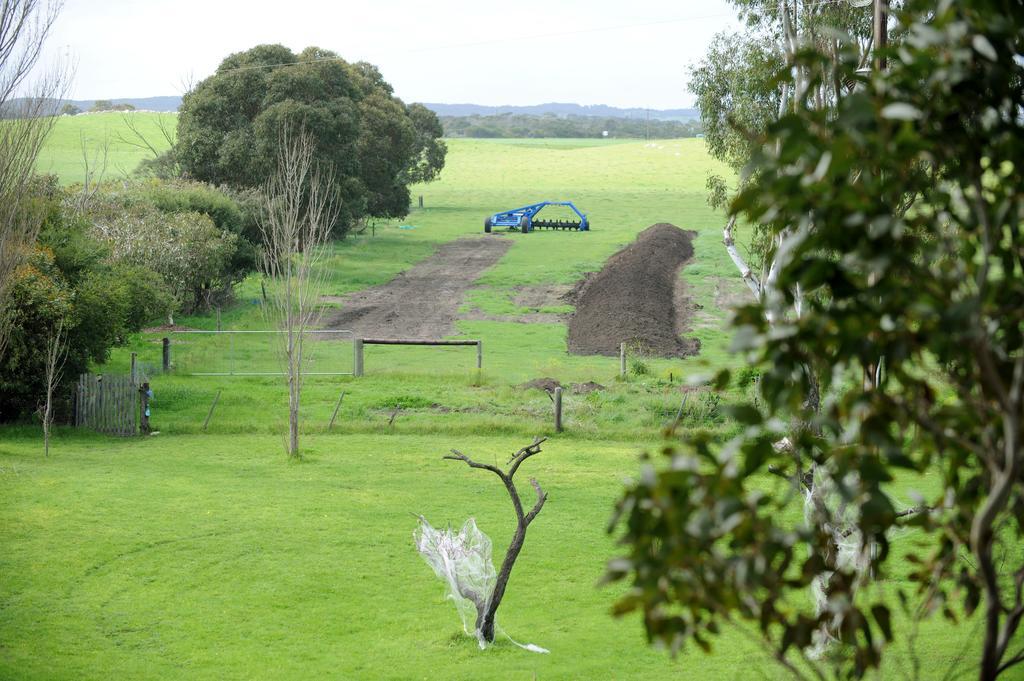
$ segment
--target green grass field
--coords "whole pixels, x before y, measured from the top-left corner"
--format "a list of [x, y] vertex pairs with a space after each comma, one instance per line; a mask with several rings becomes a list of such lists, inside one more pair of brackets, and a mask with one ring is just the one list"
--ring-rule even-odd
[[[727, 305], [744, 291], [721, 245], [721, 217], [704, 204], [704, 176], [715, 167], [698, 139], [657, 143], [586, 140], [453, 140], [442, 180], [414, 190], [426, 203], [405, 220], [335, 245], [328, 263], [327, 293], [338, 294], [385, 282], [450, 239], [480, 234], [485, 214], [541, 199], [571, 199], [591, 216], [593, 232], [514, 235], [515, 245], [471, 290], [470, 303], [486, 312], [507, 313], [517, 286], [574, 282], [656, 221], [696, 230], [695, 257], [682, 274], [699, 309], [691, 330], [703, 343], [702, 355], [685, 360], [644, 360], [649, 371], [619, 382], [617, 358], [568, 356], [563, 325], [481, 321], [457, 323], [460, 335], [484, 339], [485, 369], [477, 373], [472, 349], [371, 348], [364, 378], [311, 377], [305, 398], [303, 462], [288, 463], [284, 454], [286, 394], [279, 378], [187, 376], [190, 371], [215, 371], [229, 360], [252, 367], [272, 365], [273, 351], [267, 341], [174, 337], [175, 373], [151, 372], [155, 436], [127, 441], [60, 428], [50, 459], [44, 459], [38, 429], [9, 426], [0, 433], [0, 679], [307, 679], [785, 679], [742, 629], [727, 629], [710, 655], [687, 649], [676, 660], [646, 645], [639, 618], [612, 619], [610, 609], [621, 588], [597, 586], [605, 561], [616, 553], [605, 527], [624, 478], [637, 474], [639, 451], [655, 447], [679, 403], [679, 381], [740, 360], [728, 354]], [[475, 517], [501, 554], [513, 529], [512, 509], [497, 479], [440, 457], [454, 447], [485, 460], [501, 461], [535, 434], [551, 435], [544, 452], [524, 465], [551, 495], [528, 537], [497, 619], [513, 638], [551, 649], [550, 656], [523, 651], [504, 639], [484, 652], [465, 634], [442, 586], [411, 546], [417, 512], [438, 526]], [[969, 676], [962, 652], [978, 637], [974, 620], [952, 626], [935, 619], [922, 624], [916, 648], [926, 678]], [[74, 183], [78, 135], [116, 129], [120, 117], [98, 115], [62, 120], [39, 165]], [[607, 391], [566, 398], [567, 432], [553, 434], [547, 395], [514, 387], [538, 376], [603, 383]], [[258, 283], [251, 279], [238, 287], [238, 303], [221, 314], [224, 328], [262, 329]], [[125, 373], [132, 350], [148, 368], [159, 365], [159, 333], [134, 338], [97, 371]], [[352, 362], [347, 342], [322, 343], [317, 344], [317, 365], [347, 371]], [[902, 678], [911, 663], [905, 642], [892, 648], [880, 678]], [[732, 429], [710, 410], [695, 411], [685, 425]], [[909, 505], [909, 489], [928, 489], [935, 480], [900, 480], [893, 492]], [[209, 315], [175, 320], [192, 328], [216, 328]], [[347, 393], [335, 429], [325, 427], [341, 390]], [[222, 395], [207, 431], [201, 426], [216, 392]]]
[[163, 151], [169, 145], [160, 132], [160, 122], [171, 128], [176, 124], [176, 114], [116, 113], [112, 112], [59, 117], [37, 164], [38, 172], [58, 175], [64, 185], [83, 182], [87, 160], [91, 170], [99, 170], [106, 149], [105, 179], [121, 179], [129, 176], [141, 160], [152, 156], [151, 152], [137, 145], [139, 141], [125, 122], [129, 120], [154, 148]]

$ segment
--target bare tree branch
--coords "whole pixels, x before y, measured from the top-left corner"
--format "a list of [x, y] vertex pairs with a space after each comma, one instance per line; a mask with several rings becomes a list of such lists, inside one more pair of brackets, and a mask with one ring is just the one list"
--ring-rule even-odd
[[61, 316], [56, 327], [47, 339], [45, 370], [45, 382], [46, 386], [45, 405], [43, 411], [44, 455], [48, 457], [53, 417], [53, 393], [61, 381], [62, 373], [67, 357], [68, 344], [64, 318]]
[[0, 115], [5, 119], [0, 127], [0, 358], [4, 353], [10, 328], [9, 292], [15, 273], [34, 243], [43, 219], [42, 211], [27, 204], [36, 162], [43, 143], [55, 121], [54, 103], [62, 98], [72, 77], [71, 65], [58, 65], [29, 85], [28, 79], [39, 59], [44, 44], [62, 6], [61, 0], [5, 0], [0, 7]]
[[279, 142], [276, 170], [262, 191], [263, 209], [259, 224], [264, 241], [259, 265], [261, 272], [271, 284], [264, 310], [284, 333], [280, 334], [282, 362], [285, 367], [289, 392], [289, 456], [298, 457], [299, 415], [305, 363], [304, 346], [306, 333], [319, 323], [323, 310], [319, 295], [324, 272], [318, 266], [323, 257], [337, 214], [337, 208], [329, 188], [334, 184], [329, 172], [324, 171], [315, 161], [315, 144], [311, 134], [286, 124], [282, 129]]
[[513, 505], [517, 520], [517, 526], [497, 576], [494, 590], [486, 608], [482, 611], [478, 610], [477, 628], [483, 638], [489, 642], [493, 641], [495, 613], [502, 599], [515, 562], [522, 548], [527, 529], [543, 507], [547, 499], [547, 494], [536, 480], [531, 478], [530, 483], [538, 497], [531, 510], [524, 514], [521, 499], [512, 477], [523, 462], [541, 451], [540, 445], [547, 439], [536, 437], [533, 443], [517, 451], [509, 460], [509, 468], [507, 472], [493, 465], [477, 462], [457, 450], [451, 450], [451, 455], [445, 455], [442, 459], [462, 461], [472, 468], [490, 471], [499, 477], [505, 486]]
[[107, 171], [110, 141], [106, 135], [101, 144], [93, 148], [91, 154], [84, 133], [80, 133], [80, 148], [82, 157], [83, 173], [82, 187], [75, 204], [77, 209], [80, 213], [86, 211], [101, 186]]
[[744, 259], [737, 248], [733, 236], [733, 231], [736, 221], [736, 216], [731, 216], [723, 230], [723, 242], [729, 255], [739, 270], [744, 281], [757, 298], [761, 298], [762, 292], [761, 283]]

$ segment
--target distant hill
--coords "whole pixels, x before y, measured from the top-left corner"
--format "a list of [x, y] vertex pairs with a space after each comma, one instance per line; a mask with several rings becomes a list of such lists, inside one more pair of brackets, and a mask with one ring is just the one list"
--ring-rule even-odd
[[[668, 121], [686, 121], [699, 119], [699, 111], [695, 109], [665, 109], [621, 108], [604, 105], [583, 105], [572, 103], [547, 103], [535, 105], [514, 105], [492, 106], [465, 103], [461, 104], [425, 103], [425, 106], [432, 110], [440, 116], [489, 116], [507, 114], [530, 115], [554, 115], [559, 117], [578, 116], [608, 118], [645, 119]], [[113, 98], [109, 100], [114, 104], [130, 104], [137, 109], [164, 112], [177, 111], [181, 103], [181, 96], [159, 96], [138, 98]], [[97, 100], [69, 100], [60, 104], [70, 103], [87, 112]]]
[[[621, 108], [604, 105], [583, 105], [572, 103], [546, 103], [535, 105], [513, 105], [493, 106], [470, 104], [425, 103], [425, 106], [441, 116], [495, 115], [508, 114], [542, 115], [551, 114], [561, 117], [578, 116], [609, 118], [644, 119], [671, 121], [683, 121], [699, 119], [699, 111], [695, 109], [666, 109]], [[161, 97], [112, 99], [113, 104], [130, 104], [139, 109], [158, 111], [176, 111], [180, 106], [182, 97], [174, 96]], [[82, 100], [70, 102], [86, 111], [93, 106], [94, 100]]]
[[[114, 105], [123, 104], [128, 104], [133, 105], [136, 109], [163, 112], [170, 112], [177, 111], [181, 104], [182, 98], [179, 96], [157, 96], [155, 97], [133, 98], [113, 98], [108, 100]], [[69, 103], [79, 108], [84, 111], [88, 111], [94, 104], [96, 100], [68, 100], [62, 104]]]
[[[159, 97], [137, 98], [120, 98], [108, 100], [113, 105], [129, 104], [137, 110], [161, 112], [176, 112], [181, 105], [181, 96], [161, 96]], [[64, 106], [70, 104], [85, 112], [89, 111], [97, 100], [46, 100], [47, 113], [59, 114]], [[0, 119], [22, 117], [26, 100], [19, 98], [15, 98], [6, 103], [0, 110]]]
[[486, 116], [508, 114], [540, 115], [551, 114], [561, 117], [576, 116], [611, 118], [644, 119], [648, 117], [652, 120], [679, 121], [695, 120], [700, 118], [698, 109], [669, 109], [665, 110], [636, 108], [621, 108], [604, 105], [583, 105], [571, 103], [549, 103], [519, 106], [515, 105], [491, 106], [467, 104], [424, 103], [425, 106], [441, 116], [466, 116], [477, 115]]

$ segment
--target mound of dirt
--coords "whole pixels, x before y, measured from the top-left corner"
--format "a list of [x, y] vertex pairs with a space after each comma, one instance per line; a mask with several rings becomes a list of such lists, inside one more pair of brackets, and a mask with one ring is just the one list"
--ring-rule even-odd
[[175, 324], [173, 325], [163, 324], [163, 325], [156, 326], [143, 329], [143, 333], [147, 334], [183, 332], [197, 330], [193, 327], [184, 326]]
[[666, 223], [660, 223], [650, 227], [639, 234], [636, 241], [610, 258], [600, 272], [590, 275], [578, 284], [571, 296], [576, 309], [569, 322], [568, 347], [572, 354], [617, 356], [621, 342], [637, 347], [646, 355], [664, 357], [683, 357], [698, 354], [699, 340], [681, 338], [680, 334], [687, 328], [688, 312], [683, 304], [682, 283], [678, 275], [680, 269], [693, 255], [692, 239], [697, 234]]
[[542, 390], [548, 393], [553, 393], [556, 388], [562, 387], [560, 382], [555, 379], [547, 377], [532, 380], [520, 385], [519, 388], [523, 390], [532, 389]]

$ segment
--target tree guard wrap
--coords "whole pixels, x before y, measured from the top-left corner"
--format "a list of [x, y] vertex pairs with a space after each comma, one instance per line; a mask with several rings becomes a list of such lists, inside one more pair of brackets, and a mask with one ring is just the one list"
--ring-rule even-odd
[[[481, 623], [488, 606], [496, 584], [496, 572], [492, 559], [492, 542], [477, 526], [474, 518], [468, 519], [459, 530], [434, 528], [423, 516], [419, 516], [420, 523], [412, 534], [417, 550], [434, 572], [445, 584], [447, 596], [454, 603], [466, 633], [475, 637], [481, 649], [485, 649], [488, 644], [481, 631]], [[505, 636], [516, 645], [532, 652], [545, 653], [550, 651], [532, 644], [519, 644], [502, 631]]]

